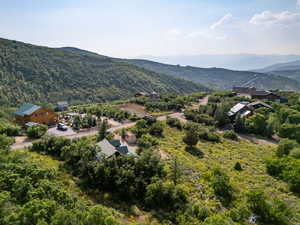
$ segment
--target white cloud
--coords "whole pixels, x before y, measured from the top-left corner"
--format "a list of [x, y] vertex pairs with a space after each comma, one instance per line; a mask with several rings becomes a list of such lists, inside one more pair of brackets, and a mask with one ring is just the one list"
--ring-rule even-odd
[[199, 37], [207, 39], [224, 40], [228, 38], [227, 35], [223, 34], [217, 34], [210, 31], [197, 31], [199, 32], [194, 32], [187, 34], [187, 37], [190, 38], [199, 38]]
[[212, 29], [216, 29], [218, 27], [223, 25], [227, 23], [231, 20], [232, 20], [233, 17], [232, 14], [229, 13], [227, 14], [214, 23], [209, 27]]
[[[292, 13], [288, 11], [286, 11], [278, 13], [273, 13], [269, 11], [264, 11], [263, 13], [257, 14], [254, 15], [249, 22], [252, 24], [257, 25], [279, 25], [286, 26], [286, 27], [300, 23], [300, 13]], [[300, 0], [298, 0], [299, 3]]]

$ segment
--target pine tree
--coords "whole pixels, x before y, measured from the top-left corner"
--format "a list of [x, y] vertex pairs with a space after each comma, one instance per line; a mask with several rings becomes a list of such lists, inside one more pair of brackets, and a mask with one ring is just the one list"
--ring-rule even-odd
[[182, 175], [181, 166], [177, 159], [177, 158], [176, 156], [172, 162], [171, 169], [171, 178], [173, 181], [174, 185], [177, 185], [179, 182], [181, 175]]
[[97, 141], [103, 141], [101, 140], [105, 139], [107, 132], [108, 127], [108, 123], [107, 120], [105, 120], [100, 124], [98, 136], [97, 139]]

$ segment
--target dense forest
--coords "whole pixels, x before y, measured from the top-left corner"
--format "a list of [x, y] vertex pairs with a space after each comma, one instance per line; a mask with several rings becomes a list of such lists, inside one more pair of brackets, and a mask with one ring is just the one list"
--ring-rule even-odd
[[183, 93], [190, 93], [196, 91], [206, 91], [208, 88], [180, 79], [175, 79], [169, 76], [139, 68], [135, 66], [124, 63], [115, 62], [110, 57], [79, 54], [63, 50], [36, 46], [15, 41], [0, 39], [0, 104], [5, 105], [14, 105], [29, 102], [38, 104], [45, 103], [54, 103], [58, 101], [65, 100], [75, 104], [80, 103], [102, 102], [108, 100], [114, 100], [133, 96], [137, 91], [147, 91]]
[[[293, 80], [288, 77], [262, 73], [245, 71], [236, 71], [219, 68], [200, 68], [189, 66], [172, 65], [164, 64], [146, 60], [136, 60], [132, 59], [124, 60], [120, 60], [116, 59], [116, 61], [121, 61], [129, 63], [137, 66], [157, 72], [164, 73], [171, 76], [178, 78], [183, 78], [200, 84], [204, 84], [209, 87], [217, 89], [230, 89], [234, 86], [238, 86], [243, 85], [247, 83], [248, 86], [252, 86], [261, 89], [274, 89], [300, 91], [300, 84], [297, 80]], [[249, 83], [246, 82], [252, 81]]]

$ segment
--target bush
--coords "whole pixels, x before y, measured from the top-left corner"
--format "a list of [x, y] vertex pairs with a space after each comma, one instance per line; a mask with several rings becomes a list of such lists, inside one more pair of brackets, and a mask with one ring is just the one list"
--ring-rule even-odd
[[152, 208], [158, 208], [163, 209], [168, 211], [177, 210], [183, 208], [187, 202], [187, 195], [185, 191], [179, 186], [176, 185], [176, 186], [170, 183], [163, 183], [162, 181], [158, 181], [155, 183], [151, 183], [153, 184], [148, 185], [146, 192], [146, 196], [145, 200], [147, 205]]
[[234, 131], [228, 130], [226, 131], [224, 131], [223, 136], [224, 138], [229, 139], [236, 141], [238, 141], [238, 137]]
[[161, 137], [163, 136], [163, 124], [160, 122], [158, 121], [154, 123], [150, 126], [149, 131], [149, 133], [154, 136]]
[[293, 148], [295, 149], [291, 150], [290, 155], [291, 156], [297, 159], [300, 159], [300, 148]]
[[0, 134], [0, 150], [9, 150], [10, 144], [11, 146], [14, 142], [13, 138], [7, 137], [6, 135]]
[[213, 187], [214, 192], [223, 204], [228, 205], [233, 199], [233, 189], [231, 185], [230, 184], [229, 178], [225, 172], [223, 172], [220, 168], [216, 168], [212, 170], [211, 179], [212, 189]]
[[291, 210], [285, 203], [285, 202], [279, 200], [269, 201], [268, 200], [262, 191], [252, 191], [247, 194], [247, 200], [251, 210], [257, 215], [259, 216], [259, 221], [263, 223], [263, 224], [282, 225], [287, 225], [292, 223], [290, 223], [290, 219], [292, 215], [292, 211]]
[[31, 138], [39, 138], [43, 136], [47, 131], [48, 127], [44, 125], [36, 125], [29, 127], [27, 130], [27, 136]]
[[197, 145], [198, 141], [198, 135], [196, 131], [192, 130], [188, 130], [187, 129], [186, 134], [183, 138], [183, 142], [189, 146], [193, 146]]
[[281, 139], [277, 148], [276, 155], [279, 157], [285, 156], [289, 155], [290, 151], [294, 148], [298, 146], [298, 143], [294, 140], [286, 139], [282, 139], [282, 141]]
[[148, 134], [143, 134], [145, 135], [141, 135], [143, 136], [137, 140], [137, 143], [140, 148], [144, 149], [148, 149], [154, 146], [158, 145], [158, 143], [157, 139]]
[[203, 221], [208, 217], [211, 215], [211, 211], [205, 206], [204, 205], [197, 203], [199, 204], [194, 204], [192, 207], [192, 214], [198, 219], [202, 221]]
[[214, 215], [205, 219], [205, 222], [204, 220], [203, 225], [235, 225], [235, 224], [232, 220], [231, 218], [224, 216], [226, 215], [217, 214], [215, 215]]
[[170, 127], [174, 127], [180, 130], [182, 129], [182, 125], [179, 119], [175, 118], [167, 118], [166, 124], [167, 123]]
[[18, 126], [12, 124], [8, 122], [0, 121], [0, 134], [4, 134], [8, 136], [19, 136], [21, 131], [21, 128]]
[[220, 137], [214, 132], [209, 131], [207, 128], [201, 128], [198, 132], [198, 134], [199, 138], [207, 141], [214, 142], [220, 142]]
[[234, 169], [238, 171], [242, 171], [242, 168], [240, 163], [238, 162], [236, 162], [235, 166], [234, 164]]

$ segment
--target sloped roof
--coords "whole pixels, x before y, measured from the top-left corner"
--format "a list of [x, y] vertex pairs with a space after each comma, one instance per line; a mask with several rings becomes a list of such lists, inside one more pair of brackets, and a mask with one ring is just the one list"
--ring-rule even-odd
[[30, 127], [37, 125], [40, 125], [38, 123], [32, 122], [27, 122], [25, 125], [25, 126]]
[[228, 113], [228, 116], [232, 116], [234, 115], [244, 108], [249, 103], [247, 102], [241, 102], [239, 103], [238, 103], [234, 106], [232, 107]]
[[111, 145], [112, 145], [116, 148], [120, 146], [121, 146], [121, 141], [119, 140], [112, 140], [110, 141], [109, 141]]
[[259, 105], [272, 109], [274, 108], [268, 104], [265, 103], [260, 101], [256, 101], [256, 102], [249, 103], [248, 106], [254, 106], [254, 107], [258, 105]]
[[114, 146], [106, 139], [102, 140], [101, 142], [97, 143], [97, 147], [98, 145], [101, 149], [101, 153], [102, 153], [108, 158], [115, 154], [117, 152]]
[[23, 104], [18, 110], [13, 113], [16, 115], [23, 116], [27, 116], [32, 114], [36, 111], [42, 107], [31, 104]]
[[69, 105], [67, 101], [59, 101], [61, 102], [57, 102], [57, 105], [61, 107], [68, 107]]

